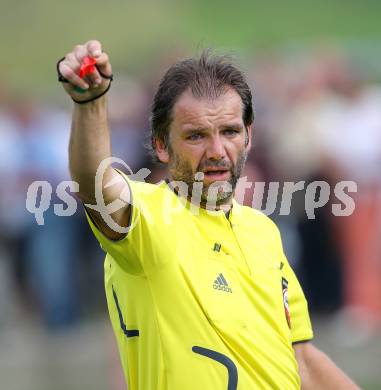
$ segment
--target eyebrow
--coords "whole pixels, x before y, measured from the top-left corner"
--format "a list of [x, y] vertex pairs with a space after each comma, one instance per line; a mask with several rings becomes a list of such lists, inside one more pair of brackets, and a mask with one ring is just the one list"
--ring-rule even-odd
[[207, 128], [199, 127], [191, 127], [193, 128], [189, 128], [185, 130], [184, 129], [184, 134], [188, 134], [196, 132], [204, 132], [208, 130]]
[[[244, 125], [240, 123], [230, 123], [232, 124], [228, 124], [222, 125], [219, 129], [220, 131], [229, 130], [236, 130], [238, 131], [243, 129], [244, 127]], [[208, 128], [200, 127], [193, 127], [185, 130], [184, 129], [184, 134], [189, 134], [197, 132], [204, 132], [208, 131]]]
[[219, 129], [222, 130], [232, 130], [230, 129], [237, 130], [242, 130], [244, 127], [244, 125], [240, 123], [233, 123], [231, 124], [224, 125]]

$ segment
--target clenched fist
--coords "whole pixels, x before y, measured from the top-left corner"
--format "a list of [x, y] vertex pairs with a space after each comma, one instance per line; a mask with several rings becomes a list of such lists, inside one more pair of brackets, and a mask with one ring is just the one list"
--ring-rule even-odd
[[[58, 64], [57, 69], [60, 76], [60, 81], [63, 81], [63, 86], [67, 93], [71, 96], [73, 100], [79, 103], [83, 103], [93, 100], [102, 95], [108, 90], [112, 79], [112, 68], [107, 54], [102, 51], [101, 43], [95, 40], [91, 40], [84, 44], [75, 46], [72, 52], [68, 53]], [[87, 74], [83, 79], [79, 75], [81, 66], [85, 57], [92, 57], [95, 61], [95, 67], [94, 72]]]

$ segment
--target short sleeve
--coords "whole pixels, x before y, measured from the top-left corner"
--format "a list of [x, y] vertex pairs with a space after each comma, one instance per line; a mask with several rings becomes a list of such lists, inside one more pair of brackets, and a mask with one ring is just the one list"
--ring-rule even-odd
[[308, 304], [300, 284], [286, 257], [284, 253], [281, 236], [278, 228], [273, 221], [272, 225], [276, 230], [276, 235], [275, 242], [277, 257], [280, 261], [282, 265], [282, 273], [287, 282], [287, 288], [288, 304], [290, 319], [291, 339], [292, 343], [307, 341], [313, 339], [313, 331], [309, 314]]
[[307, 341], [313, 339], [313, 332], [309, 314], [307, 301], [297, 278], [284, 255], [283, 256], [283, 273], [288, 283], [288, 300], [290, 313], [291, 333], [292, 343]]
[[85, 207], [84, 207], [87, 220], [93, 233], [100, 245], [103, 251], [110, 255], [118, 264], [123, 269], [130, 274], [139, 275], [144, 274], [140, 258], [137, 254], [135, 248], [135, 244], [136, 238], [139, 234], [140, 226], [140, 216], [137, 211], [139, 207], [133, 206], [136, 202], [135, 191], [136, 193], [135, 183], [127, 178], [125, 175], [122, 175], [128, 183], [131, 193], [131, 199], [132, 209], [129, 226], [131, 227], [126, 236], [119, 240], [112, 240], [107, 237], [100, 231]]

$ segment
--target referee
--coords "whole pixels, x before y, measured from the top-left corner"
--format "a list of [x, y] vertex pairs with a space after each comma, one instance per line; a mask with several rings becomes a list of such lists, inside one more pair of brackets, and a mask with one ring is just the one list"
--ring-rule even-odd
[[[64, 89], [74, 101], [69, 157], [72, 178], [79, 183], [79, 197], [85, 203], [89, 223], [105, 253], [105, 285], [109, 314], [116, 337], [129, 390], [181, 390], [322, 389], [354, 389], [358, 388], [330, 359], [311, 344], [313, 336], [306, 301], [300, 286], [283, 252], [279, 231], [271, 220], [256, 210], [239, 205], [232, 197], [251, 145], [253, 116], [251, 92], [242, 73], [226, 58], [203, 53], [200, 57], [181, 61], [173, 65], [163, 77], [154, 98], [151, 116], [152, 148], [157, 159], [168, 166], [169, 181], [154, 185], [133, 180], [110, 165], [106, 166], [100, 181], [94, 180], [102, 161], [111, 157], [110, 138], [107, 119], [107, 92], [112, 82], [112, 69], [107, 55], [96, 40], [77, 46], [58, 63], [57, 68]], [[99, 204], [97, 193], [101, 193], [111, 215], [112, 223], [108, 221], [101, 209], [89, 205]], [[89, 62], [89, 57], [95, 59], [95, 65], [86, 77], [80, 77], [85, 62]]]

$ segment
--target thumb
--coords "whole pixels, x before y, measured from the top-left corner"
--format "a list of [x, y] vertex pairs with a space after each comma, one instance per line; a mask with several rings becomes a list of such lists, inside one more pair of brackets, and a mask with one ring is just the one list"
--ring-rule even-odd
[[97, 68], [105, 75], [107, 76], [111, 76], [112, 74], [112, 68], [107, 53], [103, 52], [100, 56], [94, 58], [96, 61]]
[[88, 51], [89, 55], [95, 58], [97, 58], [101, 56], [102, 54], [102, 47], [100, 42], [96, 40], [91, 40], [86, 43], [87, 53]]

